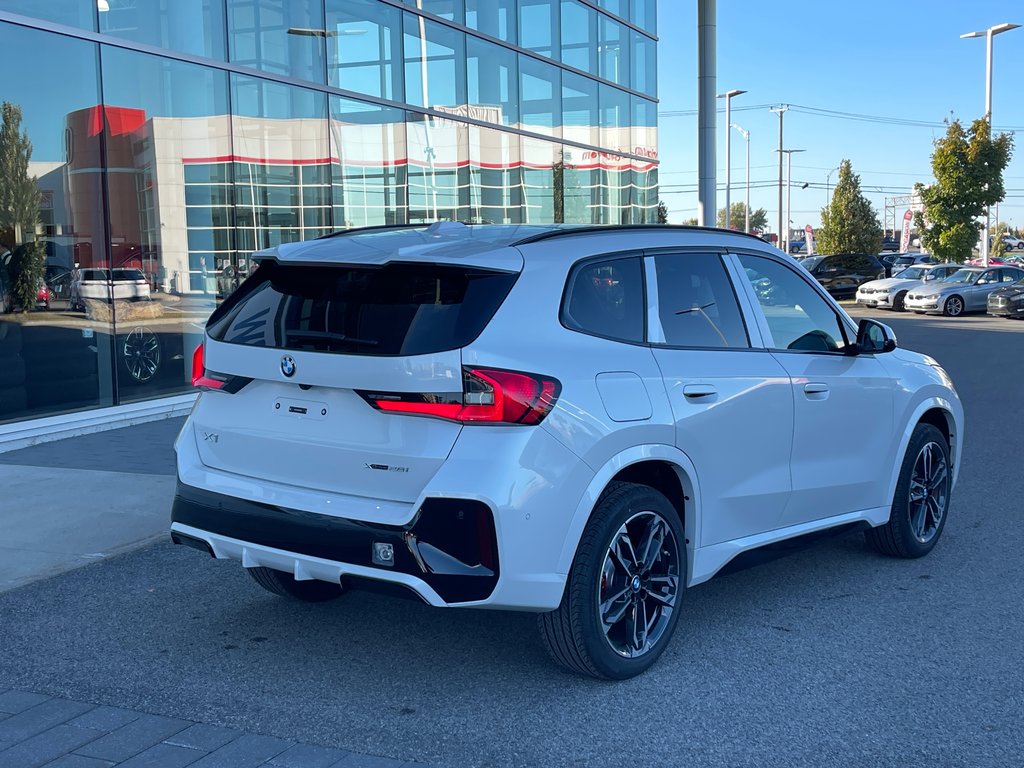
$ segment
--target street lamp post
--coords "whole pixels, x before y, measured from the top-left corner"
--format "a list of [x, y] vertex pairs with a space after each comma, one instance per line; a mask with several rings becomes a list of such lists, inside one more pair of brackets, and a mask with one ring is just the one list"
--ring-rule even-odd
[[750, 233], [750, 132], [737, 125], [733, 124], [731, 127], [737, 129], [744, 138], [746, 146], [745, 203], [745, 232]]
[[718, 98], [724, 98], [726, 105], [726, 119], [725, 144], [726, 164], [725, 171], [726, 175], [725, 188], [725, 228], [730, 229], [731, 208], [731, 144], [730, 140], [731, 134], [731, 101], [732, 97], [746, 93], [745, 90], [733, 89], [722, 94], [718, 94]]
[[[988, 123], [991, 137], [992, 121], [992, 101], [993, 39], [995, 35], [1018, 28], [1020, 24], [1002, 23], [991, 27], [986, 30], [966, 33], [959, 37], [964, 38], [973, 38], [985, 36], [986, 40], [986, 80], [985, 103], [985, 118]], [[984, 267], [989, 266], [989, 212], [986, 207], [985, 218], [981, 243], [981, 253]]]
[[831, 175], [841, 168], [837, 166], [829, 171], [826, 176], [826, 205], [830, 205], [830, 181]]
[[790, 244], [791, 202], [791, 164], [792, 154], [796, 152], [803, 152], [803, 149], [783, 149], [779, 152], [786, 155], [786, 213], [785, 217], [786, 221], [785, 230], [785, 252], [789, 253]]

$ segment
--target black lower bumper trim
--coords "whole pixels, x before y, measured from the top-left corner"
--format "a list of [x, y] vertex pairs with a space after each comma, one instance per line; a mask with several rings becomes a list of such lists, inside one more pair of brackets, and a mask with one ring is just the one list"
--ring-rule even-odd
[[[407, 526], [373, 524], [250, 501], [211, 492], [185, 485], [179, 481], [172, 509], [171, 521], [242, 541], [327, 560], [374, 568], [386, 579], [389, 572], [400, 572], [421, 578], [447, 603], [469, 602], [486, 599], [493, 592], [499, 573], [494, 521], [490, 510], [483, 502], [457, 499], [429, 499], [422, 505], [412, 523]], [[384, 566], [374, 560], [374, 544], [391, 544], [394, 565]], [[174, 531], [174, 542], [210, 551], [206, 543]]]

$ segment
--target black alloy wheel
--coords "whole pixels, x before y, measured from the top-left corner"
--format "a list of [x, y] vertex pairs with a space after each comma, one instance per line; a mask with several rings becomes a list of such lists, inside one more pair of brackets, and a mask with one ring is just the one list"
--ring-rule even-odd
[[147, 328], [140, 326], [131, 330], [124, 338], [120, 345], [119, 349], [122, 362], [132, 382], [140, 384], [146, 383], [153, 379], [159, 371], [161, 363], [161, 349], [160, 340], [154, 332]]
[[680, 603], [686, 579], [685, 541], [679, 514], [664, 495], [648, 486], [616, 482], [599, 500], [580, 542], [559, 609], [540, 616], [540, 633], [553, 660], [572, 671], [597, 678], [624, 679], [638, 675], [653, 665], [667, 645], [678, 620]]
[[902, 312], [906, 311], [905, 302], [907, 291], [903, 291], [898, 293], [894, 299], [893, 304], [893, 310], [898, 312]]
[[884, 554], [906, 558], [918, 558], [930, 552], [940, 537], [948, 516], [952, 484], [952, 467], [948, 443], [944, 434], [931, 424], [918, 424], [913, 433], [902, 464], [888, 524], [865, 531], [867, 541]]

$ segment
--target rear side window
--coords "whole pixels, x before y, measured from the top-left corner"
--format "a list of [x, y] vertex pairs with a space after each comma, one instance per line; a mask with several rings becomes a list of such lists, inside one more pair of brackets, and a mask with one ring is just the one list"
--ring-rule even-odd
[[207, 328], [212, 339], [254, 347], [372, 356], [411, 356], [461, 348], [477, 338], [510, 291], [517, 274], [462, 266], [423, 264], [390, 264], [384, 267], [310, 266], [284, 265], [271, 261], [265, 263], [212, 315]]
[[590, 261], [576, 266], [570, 276], [563, 303], [562, 322], [568, 328], [597, 336], [634, 343], [643, 343], [644, 309], [643, 277], [639, 256], [596, 261]]
[[665, 254], [654, 257], [657, 280], [659, 333], [652, 327], [650, 341], [678, 347], [731, 348], [747, 348], [749, 342], [737, 300], [723, 263], [717, 254]]

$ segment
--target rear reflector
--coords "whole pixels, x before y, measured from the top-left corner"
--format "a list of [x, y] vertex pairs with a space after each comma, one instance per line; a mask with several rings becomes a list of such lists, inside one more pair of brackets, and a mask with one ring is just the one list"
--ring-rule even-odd
[[429, 393], [358, 392], [370, 405], [382, 411], [435, 417], [466, 423], [480, 423], [534, 425], [539, 424], [552, 409], [558, 398], [561, 385], [556, 379], [539, 375], [505, 370], [467, 367], [463, 369], [463, 392]]

